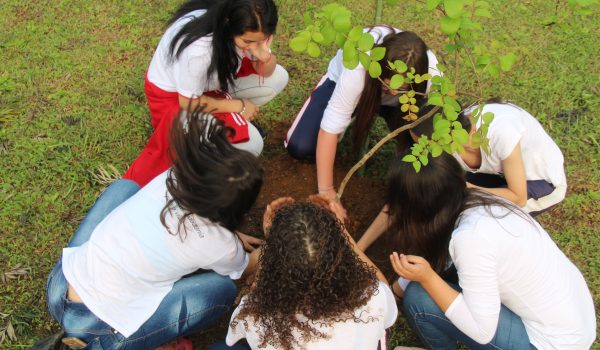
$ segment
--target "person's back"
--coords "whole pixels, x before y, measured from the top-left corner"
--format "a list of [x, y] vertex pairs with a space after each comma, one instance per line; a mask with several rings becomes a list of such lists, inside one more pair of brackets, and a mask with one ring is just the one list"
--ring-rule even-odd
[[519, 214], [500, 207], [491, 207], [493, 216], [483, 207], [475, 207], [464, 212], [452, 236], [449, 249], [453, 261], [457, 269], [464, 299], [476, 325], [483, 332], [487, 326], [495, 330], [497, 320], [494, 316], [501, 304], [493, 301], [498, 300], [522, 319], [532, 344], [539, 349], [555, 348], [560, 349], [589, 347], [595, 336], [595, 318], [593, 301], [582, 275], [569, 259], [563, 254], [542, 227], [534, 220], [523, 213]]
[[[312, 203], [287, 204], [276, 211], [267, 239], [262, 248], [259, 271], [252, 287], [233, 314], [226, 342], [230, 347], [245, 337], [250, 349], [372, 349], [385, 348], [385, 329], [393, 325], [397, 315], [397, 306], [393, 295], [383, 275], [357, 247], [342, 225], [329, 210]], [[224, 345], [212, 349], [228, 349]]]

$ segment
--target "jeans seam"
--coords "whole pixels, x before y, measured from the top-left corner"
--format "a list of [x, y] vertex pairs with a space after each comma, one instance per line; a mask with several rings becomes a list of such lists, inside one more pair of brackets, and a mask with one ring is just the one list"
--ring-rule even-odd
[[439, 316], [436, 314], [432, 314], [425, 312], [418, 312], [413, 315], [413, 317], [415, 320], [415, 325], [418, 331], [421, 338], [425, 341], [428, 348], [432, 349], [434, 348], [426, 337], [424, 336], [419, 324], [417, 321], [417, 318], [422, 318], [425, 316], [432, 316], [436, 318], [452, 325], [453, 325], [450, 321], [444, 318]]
[[130, 339], [124, 338], [121, 342], [117, 342], [118, 346], [126, 345], [131, 342], [131, 343], [146, 339], [147, 338], [172, 326], [180, 323], [185, 322], [189, 319], [199, 314], [211, 311], [218, 308], [226, 308], [226, 312], [231, 307], [228, 305], [216, 305], [204, 310], [196, 312], [184, 318], [164, 326], [144, 335], [144, 336], [134, 339]]

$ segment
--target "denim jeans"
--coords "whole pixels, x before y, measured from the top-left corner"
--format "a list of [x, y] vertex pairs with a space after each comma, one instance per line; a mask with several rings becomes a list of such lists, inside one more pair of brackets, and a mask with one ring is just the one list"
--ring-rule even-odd
[[[67, 282], [62, 271], [60, 259], [48, 278], [47, 298], [50, 314], [64, 328], [66, 337], [76, 337], [87, 343], [86, 349], [151, 349], [188, 333], [208, 327], [223, 316], [233, 303], [237, 292], [236, 286], [229, 277], [219, 275], [211, 271], [190, 275], [177, 281], [170, 292], [164, 298], [155, 312], [135, 333], [126, 338], [96, 316], [82, 303], [71, 302], [67, 298]], [[118, 180], [106, 189], [88, 213], [69, 244], [70, 247], [79, 246], [87, 241], [96, 225], [115, 208], [138, 191], [140, 187], [132, 180]]]
[[[488, 344], [479, 344], [460, 331], [445, 315], [419, 283], [411, 282], [405, 290], [403, 300], [403, 309], [411, 327], [418, 335], [428, 349], [457, 349], [456, 342], [461, 342], [470, 349], [509, 349], [518, 350], [535, 348], [530, 342], [522, 321], [519, 317], [503, 305], [501, 307], [496, 334]], [[461, 291], [458, 286], [450, 284], [455, 290]]]

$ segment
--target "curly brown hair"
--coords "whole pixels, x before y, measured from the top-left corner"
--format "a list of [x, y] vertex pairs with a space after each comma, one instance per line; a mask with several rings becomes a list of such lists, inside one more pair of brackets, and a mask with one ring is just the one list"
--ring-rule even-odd
[[377, 280], [375, 271], [359, 258], [354, 251], [344, 231], [343, 224], [328, 210], [321, 206], [306, 202], [301, 202], [283, 206], [276, 212], [269, 235], [266, 240], [259, 259], [260, 269], [239, 314], [232, 322], [233, 327], [238, 322], [243, 322], [247, 326], [245, 319], [252, 318], [259, 326], [260, 347], [272, 346], [283, 349], [302, 348], [302, 344], [316, 338], [326, 338], [328, 335], [318, 330], [319, 326], [350, 320], [366, 323], [371, 322], [374, 318], [365, 319], [355, 316], [355, 309], [365, 305], [377, 291]]

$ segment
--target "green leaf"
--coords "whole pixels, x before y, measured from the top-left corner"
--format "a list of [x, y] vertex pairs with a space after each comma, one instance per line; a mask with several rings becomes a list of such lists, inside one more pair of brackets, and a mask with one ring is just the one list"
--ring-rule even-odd
[[500, 71], [499, 67], [495, 64], [491, 63], [493, 64], [489, 64], [486, 69], [489, 74], [493, 77], [496, 78], [500, 75]]
[[449, 35], [455, 34], [459, 29], [460, 28], [461, 20], [459, 19], [454, 19], [447, 16], [444, 16], [441, 21], [440, 25], [440, 29], [444, 34]]
[[458, 118], [458, 114], [454, 109], [453, 107], [448, 104], [444, 104], [443, 109], [444, 113], [446, 117], [449, 121], [454, 121]]
[[441, 106], [445, 103], [443, 103], [443, 99], [441, 94], [436, 92], [432, 92], [431, 94], [430, 92], [428, 99], [428, 104], [430, 105], [437, 106]]
[[323, 35], [324, 39], [322, 43], [324, 45], [329, 45], [335, 40], [336, 36], [335, 29], [334, 31], [333, 27], [328, 23], [321, 28], [321, 34]]
[[404, 83], [404, 78], [403, 76], [399, 74], [394, 74], [396, 75], [393, 75], [390, 81], [389, 86], [393, 89], [397, 89], [401, 87]]
[[412, 153], [413, 155], [417, 155], [421, 153], [423, 150], [423, 146], [421, 144], [417, 143], [415, 143], [411, 148]]
[[444, 9], [448, 17], [453, 18], [451, 19], [456, 19], [460, 18], [463, 13], [463, 9], [464, 5], [463, 0], [444, 0]]
[[402, 158], [402, 161], [407, 162], [413, 162], [417, 160], [417, 159], [414, 155], [410, 154], [406, 155]]
[[324, 39], [324, 37], [322, 33], [318, 32], [314, 32], [312, 35], [312, 38], [314, 42], [319, 43], [323, 43]]
[[500, 65], [502, 71], [509, 71], [512, 67], [516, 60], [516, 55], [513, 53], [509, 53], [507, 54], [499, 57]]
[[427, 0], [427, 9], [430, 11], [434, 10], [441, 2], [443, 0]]
[[310, 42], [309, 44], [308, 42], [307, 51], [308, 55], [314, 58], [319, 57], [321, 53], [319, 46], [312, 42]]
[[303, 18], [304, 16], [304, 20], [305, 26], [308, 26], [313, 24], [313, 21], [311, 17], [309, 12], [305, 12]]
[[358, 49], [363, 52], [365, 52], [370, 51], [373, 47], [374, 43], [374, 39], [372, 35], [368, 33], [362, 33], [362, 34], [358, 42]]
[[444, 119], [441, 119], [436, 122], [438, 123], [434, 123], [434, 129], [436, 132], [439, 131], [445, 133], [449, 133], [450, 127], [450, 123], [448, 120]]
[[469, 135], [467, 131], [463, 129], [456, 129], [451, 132], [453, 140], [461, 145], [466, 145], [469, 141]]
[[476, 58], [476, 65], [480, 66], [484, 66], [488, 65], [491, 61], [491, 57], [488, 55], [483, 55]]
[[[448, 69], [443, 64], [439, 63], [436, 65], [436, 69], [440, 72], [444, 72]], [[432, 77], [432, 82], [434, 81], [436, 77], [440, 78], [440, 77], [436, 75], [437, 76]]]
[[408, 70], [408, 66], [404, 62], [400, 60], [396, 60], [395, 62], [394, 60], [394, 64], [398, 73], [403, 73], [407, 71]]
[[420, 164], [421, 162], [423, 166], [427, 166], [428, 164], [428, 159], [427, 155], [421, 155], [419, 158]]
[[337, 33], [335, 39], [336, 43], [339, 47], [343, 47], [344, 46], [346, 41], [346, 37], [342, 34], [341, 33]]
[[360, 39], [362, 34], [363, 34], [363, 28], [360, 26], [355, 26], [348, 34], [348, 40], [350, 40], [356, 42]]
[[339, 33], [347, 33], [351, 28], [351, 21], [350, 16], [337, 16], [333, 21], [333, 26], [335, 30]]
[[443, 151], [442, 147], [438, 144], [437, 143], [433, 143], [432, 145], [431, 143], [431, 153], [433, 158], [440, 156]]
[[308, 43], [309, 41], [304, 37], [297, 36], [290, 41], [290, 47], [293, 51], [298, 52], [303, 52], [307, 49]]
[[406, 94], [402, 94], [399, 98], [399, 102], [403, 104], [407, 104], [409, 102], [409, 98]]
[[365, 69], [370, 66], [371, 58], [370, 56], [363, 52], [358, 52], [358, 55], [359, 61]]
[[410, 105], [409, 108], [410, 112], [415, 113], [417, 113], [419, 110], [418, 106], [413, 104], [414, 105]]
[[386, 51], [387, 50], [383, 47], [374, 47], [371, 51], [370, 53], [371, 59], [375, 61], [379, 61], [383, 59], [385, 55]]
[[489, 125], [492, 122], [494, 118], [494, 114], [491, 112], [487, 112], [485, 113], [484, 113], [482, 117], [483, 117], [483, 121], [484, 123]]
[[412, 164], [416, 172], [419, 173], [421, 168], [421, 163], [419, 161], [416, 161], [412, 162]]
[[459, 112], [461, 109], [461, 107], [457, 101], [453, 98], [449, 96], [444, 96], [444, 104], [449, 105], [455, 110], [453, 111]]
[[376, 78], [380, 76], [382, 72], [382, 69], [380, 64], [378, 63], [380, 62], [372, 61], [371, 62], [369, 68], [369, 73], [372, 78]]

